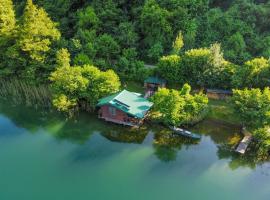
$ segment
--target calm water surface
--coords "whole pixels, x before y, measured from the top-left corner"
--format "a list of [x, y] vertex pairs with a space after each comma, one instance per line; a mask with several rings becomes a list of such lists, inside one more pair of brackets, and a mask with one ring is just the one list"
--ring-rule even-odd
[[82, 114], [74, 120], [68, 120], [56, 113], [21, 107], [13, 107], [1, 102], [0, 107], [0, 200], [96, 200], [179, 200], [183, 199], [196, 200], [270, 200], [270, 164], [255, 165], [236, 156], [225, 149], [224, 144], [238, 132], [237, 128], [227, 124], [223, 124], [211, 121], [206, 121], [193, 129], [202, 133], [203, 137], [199, 143], [193, 143], [182, 138], [173, 137], [162, 127], [148, 125], [136, 131], [103, 122], [88, 114]]

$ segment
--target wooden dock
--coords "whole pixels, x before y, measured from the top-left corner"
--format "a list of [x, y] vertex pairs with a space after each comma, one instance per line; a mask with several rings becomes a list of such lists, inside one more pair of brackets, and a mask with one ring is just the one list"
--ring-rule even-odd
[[236, 149], [236, 153], [237, 152], [241, 154], [244, 154], [246, 151], [250, 142], [251, 142], [252, 138], [252, 136], [250, 135], [246, 135], [241, 141]]

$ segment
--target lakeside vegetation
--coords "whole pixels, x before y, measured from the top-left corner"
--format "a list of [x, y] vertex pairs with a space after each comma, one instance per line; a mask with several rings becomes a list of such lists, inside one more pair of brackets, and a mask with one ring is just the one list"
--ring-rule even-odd
[[[167, 80], [169, 85], [173, 85], [175, 89], [161, 89], [153, 96], [152, 100], [155, 104], [153, 112], [158, 114], [159, 120], [168, 125], [186, 125], [205, 117], [240, 124], [248, 128], [254, 137], [253, 151], [257, 153], [260, 160], [268, 159], [270, 148], [270, 94], [269, 90], [270, 82], [270, 51], [269, 47], [270, 39], [268, 15], [270, 6], [268, 2], [240, 0], [224, 3], [213, 0], [182, 0], [176, 1], [172, 0], [120, 1], [107, 0], [101, 1], [95, 0], [90, 2], [84, 1], [34, 1], [0, 0], [0, 62], [1, 94], [3, 98], [13, 96], [13, 99], [34, 105], [53, 105], [60, 111], [66, 112], [71, 115], [80, 108], [89, 111], [94, 111], [98, 99], [116, 92], [121, 88], [127, 88], [138, 89], [135, 83], [140, 82], [150, 75], [159, 76]], [[233, 90], [233, 98], [227, 102], [210, 101], [210, 112], [206, 115], [208, 99], [202, 94], [190, 95], [191, 88], [198, 89], [213, 88]], [[147, 68], [144, 63], [156, 64], [156, 68]], [[12, 83], [5, 82], [9, 79]]]

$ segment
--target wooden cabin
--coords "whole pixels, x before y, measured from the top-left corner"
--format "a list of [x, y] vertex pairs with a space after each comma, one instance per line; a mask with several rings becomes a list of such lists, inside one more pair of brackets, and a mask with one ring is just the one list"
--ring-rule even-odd
[[113, 95], [100, 99], [97, 105], [99, 108], [99, 113], [98, 111], [99, 118], [103, 119], [106, 121], [112, 122], [114, 123], [137, 127], [141, 125], [151, 107], [153, 106], [153, 103], [142, 97], [141, 94], [136, 93], [127, 91], [128, 90], [124, 90], [122, 91], [117, 93]]
[[232, 91], [228, 90], [210, 89], [207, 89], [206, 92], [208, 98], [211, 99], [220, 100], [224, 100], [232, 96], [233, 92], [232, 94]]
[[166, 87], [166, 82], [165, 80], [158, 77], [148, 77], [144, 82], [145, 94], [145, 98], [151, 97], [158, 89], [158, 88], [162, 88]]

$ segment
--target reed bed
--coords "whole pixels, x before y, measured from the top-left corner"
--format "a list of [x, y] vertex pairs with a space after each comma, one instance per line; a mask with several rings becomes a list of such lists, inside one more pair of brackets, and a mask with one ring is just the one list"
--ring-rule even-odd
[[23, 104], [27, 106], [42, 107], [49, 107], [49, 109], [52, 105], [51, 103], [52, 98], [52, 95], [47, 85], [43, 84], [36, 85], [28, 82], [24, 80], [21, 80], [17, 78], [14, 78], [10, 79], [0, 79], [0, 98], [9, 102], [15, 105], [21, 105]]

